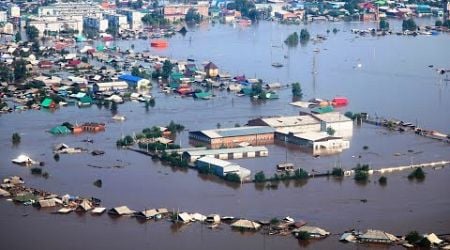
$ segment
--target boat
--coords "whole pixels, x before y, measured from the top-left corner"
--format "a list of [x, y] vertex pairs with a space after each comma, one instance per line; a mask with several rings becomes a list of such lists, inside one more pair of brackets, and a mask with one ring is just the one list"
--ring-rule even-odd
[[283, 64], [282, 64], [278, 62], [274, 62], [273, 64], [272, 62], [272, 66], [278, 68], [283, 67]]
[[168, 42], [166, 40], [162, 40], [158, 39], [159, 40], [155, 40], [151, 41], [151, 47], [164, 48], [168, 47]]
[[112, 119], [120, 121], [124, 121], [125, 120], [125, 116], [121, 115], [118, 115], [118, 114], [114, 116], [113, 115]]
[[348, 105], [348, 99], [345, 97], [335, 97], [331, 102], [334, 107], [339, 107]]

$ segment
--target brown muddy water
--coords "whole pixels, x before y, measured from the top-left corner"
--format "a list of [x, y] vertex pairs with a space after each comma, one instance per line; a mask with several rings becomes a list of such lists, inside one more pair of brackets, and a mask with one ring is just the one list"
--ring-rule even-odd
[[[96, 106], [80, 109], [74, 106], [64, 107], [52, 112], [44, 110], [0, 115], [0, 177], [18, 175], [24, 177], [27, 185], [52, 192], [100, 198], [107, 207], [126, 205], [135, 210], [157, 207], [207, 214], [211, 213], [266, 220], [288, 216], [322, 227], [335, 234], [354, 228], [364, 230], [370, 228], [384, 230], [399, 236], [415, 229], [421, 232], [450, 233], [450, 199], [448, 195], [450, 174], [450, 168], [425, 170], [427, 174], [423, 182], [407, 180], [408, 171], [388, 174], [388, 185], [380, 186], [377, 182], [378, 176], [372, 176], [366, 185], [357, 184], [352, 179], [314, 178], [304, 182], [281, 182], [277, 189], [268, 189], [251, 184], [229, 185], [214, 177], [203, 176], [192, 170], [181, 170], [165, 166], [141, 154], [115, 148], [115, 142], [122, 134], [130, 134], [154, 125], [163, 126], [173, 120], [184, 125], [189, 130], [214, 128], [218, 122], [223, 127], [232, 127], [237, 123], [244, 125], [249, 119], [265, 115], [296, 115], [299, 109], [289, 105], [290, 89], [280, 89], [280, 99], [263, 103], [253, 103], [246, 97], [239, 97], [223, 92], [216, 92], [217, 97], [209, 101], [200, 101], [159, 93], [157, 87], [151, 91], [156, 97], [156, 106], [146, 111], [142, 103], [129, 102], [119, 106], [119, 113], [127, 117], [125, 122], [114, 122], [110, 111]], [[448, 41], [450, 36], [412, 37], [357, 38], [348, 31], [352, 28], [364, 28], [371, 24], [315, 24], [309, 27], [314, 35], [338, 25], [342, 31], [322, 43], [289, 50], [289, 65], [278, 70], [270, 67], [270, 53], [250, 53], [252, 47], [258, 51], [268, 50], [270, 41], [264, 40], [261, 34], [272, 34], [271, 41], [280, 40], [280, 34], [289, 34], [295, 27], [264, 23], [245, 29], [222, 25], [196, 30], [190, 34], [192, 38], [190, 44], [187, 37], [176, 36], [170, 40], [170, 49], [159, 53], [182, 59], [193, 55], [200, 60], [211, 59], [220, 67], [232, 73], [249, 73], [265, 79], [284, 82], [301, 81], [306, 98], [314, 96], [329, 98], [339, 94], [349, 97], [351, 105], [341, 110], [362, 111], [417, 122], [425, 127], [448, 133], [450, 121], [450, 89], [428, 64], [450, 69]], [[89, 215], [53, 215], [50, 211], [15, 205], [2, 199], [0, 203], [0, 230], [2, 249], [188, 249], [294, 249], [298, 248], [325, 249], [373, 248], [377, 246], [339, 243], [337, 234], [320, 241], [299, 242], [292, 237], [268, 236], [233, 231], [226, 224], [214, 231], [199, 223], [177, 228], [165, 221], [142, 223], [130, 218], [113, 219], [106, 215], [96, 217]], [[389, 132], [370, 125], [355, 127], [350, 148], [339, 155], [323, 156], [317, 159], [294, 148], [286, 148], [280, 145], [269, 145], [269, 157], [237, 160], [239, 164], [252, 170], [273, 173], [276, 164], [287, 160], [305, 169], [323, 172], [338, 166], [349, 169], [359, 163], [370, 163], [374, 168], [440, 160], [450, 160], [450, 145], [405, 133]], [[82, 123], [90, 121], [105, 122], [108, 126], [103, 133], [60, 136], [53, 136], [45, 131], [65, 121]], [[30, 175], [29, 169], [11, 164], [11, 159], [24, 152], [32, 158], [46, 163], [44, 168], [51, 176], [47, 179]], [[57, 163], [53, 158], [52, 147], [59, 143], [106, 151], [101, 157], [88, 154], [62, 155]], [[319, 46], [321, 51], [316, 57], [318, 75], [313, 86], [311, 71], [312, 49]], [[18, 146], [11, 146], [11, 135], [14, 131], [21, 133], [22, 141]], [[177, 137], [176, 142], [188, 147], [188, 132], [184, 131]], [[211, 41], [223, 39], [219, 48], [206, 49]], [[103, 179], [103, 188], [97, 188], [92, 183], [97, 179]], [[363, 67], [358, 71], [352, 67], [362, 61]], [[88, 138], [93, 138], [94, 144], [81, 142]], [[370, 146], [368, 150], [362, 150], [364, 145]], [[95, 165], [103, 168], [93, 168], [88, 165]]]

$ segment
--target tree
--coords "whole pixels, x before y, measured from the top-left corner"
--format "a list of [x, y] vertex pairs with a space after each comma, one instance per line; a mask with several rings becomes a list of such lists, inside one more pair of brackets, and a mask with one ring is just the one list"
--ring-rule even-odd
[[326, 130], [327, 134], [331, 136], [333, 136], [335, 133], [336, 132], [335, 129], [331, 128], [333, 127], [328, 127]]
[[389, 22], [385, 19], [387, 18], [381, 18], [379, 22], [379, 26], [380, 30], [385, 31], [389, 30]]
[[301, 99], [303, 96], [302, 90], [301, 86], [299, 82], [296, 82], [292, 84], [292, 93], [294, 97], [299, 97]]
[[415, 22], [412, 18], [410, 18], [406, 20], [403, 20], [402, 24], [402, 28], [404, 31], [407, 30], [411, 31], [415, 31], [417, 30], [417, 26]]
[[200, 22], [202, 18], [200, 14], [193, 8], [190, 8], [187, 12], [185, 17], [185, 21], [188, 23], [200, 23]]
[[381, 176], [378, 181], [380, 185], [384, 185], [383, 186], [387, 184], [387, 177], [383, 176]]
[[305, 44], [309, 41], [310, 37], [310, 35], [307, 29], [301, 29], [300, 34], [300, 43]]
[[15, 33], [15, 40], [16, 42], [20, 42], [22, 39], [22, 37], [20, 31], [17, 31], [16, 35]]
[[290, 34], [286, 40], [285, 39], [284, 43], [291, 47], [292, 46], [297, 46], [299, 41], [299, 37], [297, 33], [298, 32], [293, 32], [295, 33]]
[[306, 240], [310, 239], [311, 235], [306, 231], [299, 231], [296, 236], [298, 236], [296, 237], [300, 240]]
[[169, 76], [172, 72], [173, 65], [169, 60], [165, 60], [162, 67], [162, 72], [161, 74], [162, 78], [167, 79], [168, 79]]
[[413, 172], [408, 175], [408, 179], [414, 179], [421, 180], [425, 179], [425, 173], [421, 167], [417, 167], [419, 168], [416, 168]]
[[17, 133], [13, 133], [12, 136], [12, 143], [14, 144], [16, 144], [20, 143], [21, 139], [20, 135]]
[[333, 176], [340, 177], [344, 176], [344, 170], [343, 172], [342, 168], [333, 168], [332, 171], [331, 175]]
[[39, 30], [34, 26], [27, 26], [26, 31], [27, 36], [29, 40], [35, 40], [39, 35]]
[[435, 22], [435, 26], [437, 26], [438, 27], [443, 25], [443, 22], [440, 20], [436, 20]]
[[24, 60], [20, 59], [14, 62], [14, 77], [15, 81], [19, 81], [25, 79], [27, 76], [27, 72], [26, 63]]
[[136, 1], [131, 3], [131, 7], [134, 9], [141, 9], [143, 5], [143, 1], [142, 0], [138, 0]]
[[266, 177], [263, 171], [260, 171], [256, 173], [254, 177], [254, 181], [257, 182], [257, 183], [266, 181]]
[[412, 231], [408, 233], [405, 237], [405, 239], [408, 243], [413, 244], [414, 244], [421, 240], [422, 237], [420, 235], [417, 231]]

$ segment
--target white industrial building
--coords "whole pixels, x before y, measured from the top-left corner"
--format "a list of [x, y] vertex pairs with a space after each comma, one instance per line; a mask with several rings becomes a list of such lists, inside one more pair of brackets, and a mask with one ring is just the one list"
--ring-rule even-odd
[[238, 176], [243, 180], [250, 177], [251, 173], [251, 171], [245, 168], [241, 167], [237, 164], [207, 156], [200, 158], [196, 161], [196, 164], [197, 168], [201, 169], [208, 168], [217, 175], [223, 177], [224, 177], [228, 174], [234, 173], [235, 174], [240, 175]]
[[[324, 132], [312, 132], [310, 133], [304, 133], [296, 134], [292, 133], [284, 134], [287, 142], [300, 146], [304, 148], [308, 151], [315, 155], [339, 153], [351, 146], [349, 141], [337, 136], [332, 136]], [[275, 133], [280, 133], [279, 131]]]
[[191, 162], [194, 162], [198, 159], [205, 156], [211, 157], [223, 160], [232, 159], [250, 158], [259, 157], [264, 157], [268, 156], [268, 149], [263, 146], [246, 146], [248, 147], [228, 148], [217, 149], [195, 148], [187, 150], [183, 153], [183, 158]]

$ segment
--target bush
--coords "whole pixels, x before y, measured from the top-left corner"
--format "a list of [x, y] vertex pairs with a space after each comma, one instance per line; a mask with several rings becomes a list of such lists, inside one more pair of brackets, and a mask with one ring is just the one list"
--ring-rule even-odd
[[256, 173], [254, 177], [254, 181], [257, 182], [264, 182], [266, 181], [266, 177], [263, 171], [260, 171]]
[[[300, 169], [295, 170], [294, 173], [294, 178], [297, 179], [304, 179], [309, 178], [309, 175], [307, 171], [300, 168]], [[285, 173], [288, 175], [289, 178], [289, 172]]]
[[241, 181], [240, 176], [238, 174], [234, 173], [230, 173], [225, 176], [225, 180], [232, 182], [240, 183]]
[[443, 24], [444, 23], [440, 20], [438, 20], [435, 22], [435, 26], [442, 26]]
[[381, 176], [378, 181], [380, 184], [381, 185], [386, 185], [387, 183], [387, 177], [383, 176]]
[[366, 144], [364, 147], [363, 145], [363, 150], [368, 150], [369, 148]]
[[408, 243], [412, 244], [415, 244], [417, 242], [422, 238], [417, 231], [413, 231], [409, 232], [405, 237], [405, 239]]
[[36, 175], [42, 175], [42, 169], [37, 167], [34, 167], [30, 169], [31, 174]]
[[14, 144], [16, 144], [20, 143], [21, 139], [20, 135], [17, 133], [13, 133], [12, 136], [12, 143]]
[[304, 231], [300, 231], [299, 233], [298, 231], [297, 238], [300, 240], [307, 240], [311, 238], [311, 236], [308, 232]]
[[333, 176], [340, 177], [344, 176], [344, 172], [342, 168], [333, 168], [331, 174]]
[[408, 179], [412, 179], [423, 180], [425, 177], [425, 173], [421, 167], [417, 167], [419, 168], [416, 168], [413, 172], [408, 175]]

